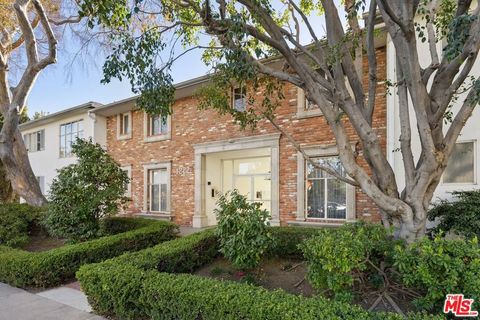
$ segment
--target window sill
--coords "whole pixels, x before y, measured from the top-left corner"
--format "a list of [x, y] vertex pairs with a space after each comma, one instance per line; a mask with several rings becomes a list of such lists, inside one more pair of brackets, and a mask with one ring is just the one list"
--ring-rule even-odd
[[323, 116], [323, 113], [319, 110], [308, 110], [304, 111], [298, 111], [296, 115], [296, 118], [299, 119], [303, 119], [315, 117]]
[[165, 219], [171, 220], [173, 216], [170, 212], [157, 212], [141, 211], [141, 212], [136, 214], [136, 216], [149, 218], [147, 217]]
[[153, 142], [169, 140], [171, 139], [171, 135], [169, 132], [168, 134], [155, 136], [148, 136], [144, 138], [144, 142]]
[[117, 135], [117, 140], [127, 140], [132, 138], [132, 134], [130, 132], [129, 134], [123, 135]]
[[292, 220], [294, 221], [287, 221], [287, 224], [293, 226], [304, 226], [309, 227], [307, 226], [314, 227], [340, 227], [344, 225], [345, 223], [354, 222], [352, 221], [344, 220], [336, 222], [316, 221], [317, 222], [309, 221], [298, 221]]

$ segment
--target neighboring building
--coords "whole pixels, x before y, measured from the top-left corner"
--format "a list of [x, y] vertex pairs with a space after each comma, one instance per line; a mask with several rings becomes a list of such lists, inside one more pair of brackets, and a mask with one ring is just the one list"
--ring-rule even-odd
[[106, 142], [106, 119], [95, 115], [90, 111], [102, 105], [94, 102], [90, 102], [55, 113], [47, 115], [41, 118], [21, 124], [20, 128], [28, 151], [30, 163], [35, 174], [39, 182], [42, 192], [47, 196], [52, 179], [57, 175], [57, 170], [75, 162], [75, 158], [71, 152], [71, 144], [77, 137], [86, 138], [92, 138], [93, 141], [105, 146]]
[[[480, 162], [480, 149], [478, 145], [480, 138], [480, 129], [477, 127], [480, 122], [480, 111], [478, 106], [462, 130], [441, 181], [436, 190], [432, 201], [436, 202], [440, 199], [452, 199], [452, 191], [469, 190], [479, 189], [478, 184], [480, 180], [480, 170], [478, 170]], [[403, 161], [401, 152], [397, 151], [400, 147], [399, 139], [401, 134], [398, 100], [396, 96], [396, 92], [393, 88], [392, 94], [387, 97], [387, 119], [388, 137], [387, 148], [389, 156], [389, 161], [394, 168], [400, 190], [405, 187]], [[387, 39], [387, 78], [396, 83], [395, 65], [396, 65], [394, 45], [389, 37]], [[416, 161], [420, 155], [421, 149], [420, 139], [418, 135], [416, 122], [414, 118], [414, 111], [410, 108], [412, 135], [412, 148], [414, 155]], [[427, 67], [431, 61], [428, 43], [417, 40], [419, 56], [422, 67]], [[455, 115], [465, 98], [467, 93], [459, 95], [457, 102], [453, 102], [451, 110]], [[472, 74], [477, 78], [480, 74], [480, 62], [478, 58], [472, 70]], [[439, 41], [437, 45], [439, 55], [442, 51], [443, 41]], [[449, 121], [445, 119], [444, 133], [449, 128]], [[417, 22], [420, 22], [417, 17]]]
[[[216, 224], [214, 209], [220, 193], [236, 188], [251, 200], [260, 202], [271, 212], [271, 225], [288, 224], [337, 224], [358, 219], [380, 221], [378, 209], [364, 193], [309, 166], [301, 154], [268, 122], [261, 122], [256, 130], [241, 131], [230, 116], [220, 116], [216, 111], [208, 110], [199, 111], [193, 93], [208, 81], [209, 77], [201, 77], [177, 85], [172, 115], [166, 118], [149, 116], [135, 107], [135, 97], [97, 108], [91, 113], [107, 118], [107, 150], [129, 174], [131, 181], [128, 192], [132, 200], [127, 212], [172, 220], [178, 224], [202, 227]], [[301, 144], [309, 155], [340, 167], [334, 136], [318, 108], [312, 109], [301, 90], [289, 84], [285, 84], [285, 98], [277, 111], [277, 122]], [[377, 102], [373, 123], [385, 147], [386, 141], [386, 95], [383, 83], [378, 83]], [[383, 80], [386, 75], [386, 51], [384, 45], [378, 43], [378, 77]], [[232, 94], [232, 106], [240, 110], [245, 107], [245, 96], [242, 89], [233, 89]], [[350, 133], [355, 143], [354, 130], [349, 128]], [[364, 70], [368, 69], [364, 58]]]

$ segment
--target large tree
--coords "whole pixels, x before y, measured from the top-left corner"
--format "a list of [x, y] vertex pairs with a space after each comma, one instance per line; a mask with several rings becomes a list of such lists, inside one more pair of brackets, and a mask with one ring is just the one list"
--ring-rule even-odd
[[[288, 82], [304, 90], [308, 99], [320, 109], [335, 137], [340, 158], [349, 178], [343, 177], [332, 168], [314, 164], [342, 180], [362, 189], [381, 210], [383, 223], [394, 228], [398, 237], [413, 241], [424, 234], [427, 210], [459, 134], [478, 102], [480, 94], [480, 81], [472, 76], [472, 69], [480, 47], [480, 7], [475, 7], [470, 0], [370, 0], [345, 0], [342, 5], [330, 0], [278, 0], [157, 0], [109, 1], [83, 0], [81, 14], [88, 16], [92, 27], [100, 26], [111, 32], [112, 52], [104, 67], [106, 83], [113, 77], [130, 79], [134, 92], [142, 93], [137, 105], [149, 112], [170, 113], [174, 94], [169, 68], [181, 56], [195, 49], [203, 49], [203, 61], [214, 68], [213, 85], [201, 90], [201, 105], [217, 108], [221, 112], [230, 113], [243, 125], [255, 125], [259, 119], [266, 118], [278, 129], [283, 130], [275, 121], [275, 109], [282, 96], [281, 83]], [[394, 86], [400, 111], [401, 135], [400, 139], [406, 183], [404, 188], [399, 189], [394, 170], [388, 160], [380, 138], [372, 123], [379, 80]], [[377, 68], [375, 44], [377, 11], [381, 15], [396, 51], [396, 79], [377, 79]], [[243, 112], [233, 111], [228, 102], [230, 85], [248, 83], [253, 89], [264, 88], [266, 94], [261, 97], [252, 95], [256, 107]], [[427, 67], [421, 67], [418, 48], [421, 40], [429, 43], [431, 62]], [[415, 159], [411, 141], [415, 133], [421, 140], [421, 155]], [[368, 170], [359, 163], [356, 152], [351, 146], [359, 141]], [[362, 55], [368, 59], [368, 84], [363, 83], [361, 63]], [[364, 28], [358, 18], [363, 10], [369, 15]], [[347, 132], [347, 123], [351, 124], [356, 134], [354, 142]], [[446, 42], [442, 55], [438, 49], [438, 41]], [[294, 145], [302, 152], [300, 145], [284, 132]], [[271, 62], [276, 58], [284, 64], [279, 67]], [[461, 106], [457, 109], [450, 107], [455, 102]], [[445, 119], [452, 119], [446, 127]], [[130, 28], [137, 23], [141, 28]], [[465, 91], [467, 96], [458, 96]]]
[[58, 26], [80, 21], [77, 16], [67, 16], [69, 9], [64, 6], [65, 1], [57, 0], [0, 0], [0, 112], [3, 119], [3, 125], [0, 131], [0, 159], [3, 164], [6, 176], [11, 183], [14, 192], [23, 198], [31, 205], [42, 205], [46, 203], [46, 199], [42, 194], [39, 185], [30, 165], [26, 148], [19, 130], [20, 114], [24, 107], [29, 94], [40, 72], [48, 66], [56, 62], [57, 52], [57, 40], [52, 26]]

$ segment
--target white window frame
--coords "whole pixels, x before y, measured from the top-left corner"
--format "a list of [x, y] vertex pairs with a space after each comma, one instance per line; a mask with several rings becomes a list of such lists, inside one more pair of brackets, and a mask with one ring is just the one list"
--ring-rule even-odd
[[475, 139], [470, 139], [472, 140], [466, 140], [456, 141], [455, 144], [466, 143], [473, 143], [473, 182], [445, 182], [444, 179], [444, 174], [447, 169], [446, 167], [442, 175], [441, 180], [442, 185], [449, 186], [464, 186], [469, 185], [469, 186], [478, 184], [477, 183], [477, 143]]
[[151, 118], [145, 111], [144, 114], [144, 141], [147, 142], [153, 142], [157, 141], [170, 140], [171, 138], [171, 115], [167, 115], [167, 131], [165, 134], [153, 135], [150, 134], [150, 127], [149, 123]]
[[[130, 111], [123, 113], [117, 115], [117, 140], [121, 140], [130, 139], [132, 138], [132, 113], [133, 112]], [[128, 132], [122, 132], [123, 127], [123, 121], [125, 116], [128, 116], [128, 128], [129, 128]]]
[[[242, 85], [240, 86], [236, 86], [232, 87], [231, 92], [231, 108], [238, 112], [246, 112], [248, 104], [248, 100], [246, 86]], [[244, 110], [237, 110], [235, 106], [235, 92], [236, 90], [240, 90], [240, 94], [244, 94], [245, 96], [244, 100], [245, 100]]]
[[[44, 151], [45, 149], [45, 129], [40, 129], [42, 130], [37, 130], [32, 132], [26, 133], [23, 136], [24, 143], [28, 152], [37, 152]], [[35, 148], [33, 149], [30, 148], [32, 143], [32, 138], [35, 137]], [[40, 133], [40, 146], [39, 150], [37, 147], [38, 145], [38, 141], [37, 138], [39, 133]]]
[[131, 197], [132, 193], [131, 189], [132, 177], [132, 165], [128, 165], [124, 166], [121, 166], [120, 168], [127, 173], [128, 179], [129, 177], [129, 181], [127, 187], [127, 188], [124, 195], [127, 197]]
[[[149, 164], [143, 166], [144, 172], [144, 190], [143, 195], [144, 199], [143, 204], [143, 213], [151, 215], [166, 215], [171, 216], [171, 163], [169, 160], [168, 162], [164, 162]], [[158, 170], [156, 169], [162, 170], [166, 170], [167, 178], [167, 190], [166, 211], [149, 211], [149, 174], [151, 170]]]
[[[61, 149], [62, 134], [61, 131], [62, 126], [65, 126], [70, 124], [77, 123], [77, 122], [82, 123], [82, 130], [76, 132], [77, 138], [79, 138], [83, 139], [85, 134], [84, 121], [83, 119], [79, 119], [77, 120], [71, 121], [64, 123], [60, 124], [59, 129], [59, 146], [58, 144], [59, 152], [59, 158], [69, 158], [73, 157], [73, 153], [66, 154], [62, 156], [60, 151]], [[75, 141], [72, 139], [71, 143], [73, 143]], [[73, 136], [73, 133], [71, 133], [69, 134]], [[65, 135], [62, 137], [66, 137], [66, 133]], [[81, 132], [81, 135], [78, 134]]]
[[[301, 152], [297, 152], [297, 215], [296, 220], [303, 222], [307, 221], [318, 222], [330, 221], [339, 222], [348, 222], [355, 221], [356, 217], [356, 192], [355, 187], [349, 184], [346, 184], [346, 198], [347, 206], [346, 219], [324, 218], [315, 218], [307, 217], [306, 210], [307, 197], [306, 194], [306, 184], [307, 180], [306, 169], [306, 160]], [[338, 156], [337, 146], [333, 145], [322, 145], [318, 146], [313, 146], [304, 148], [305, 153], [311, 158], [326, 157], [331, 157]]]

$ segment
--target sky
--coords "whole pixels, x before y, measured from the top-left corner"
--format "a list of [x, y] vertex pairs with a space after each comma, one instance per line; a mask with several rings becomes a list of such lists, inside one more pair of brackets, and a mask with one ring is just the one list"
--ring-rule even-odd
[[[59, 51], [57, 64], [48, 67], [42, 71], [33, 88], [27, 101], [28, 112], [31, 117], [35, 112], [43, 112], [52, 113], [90, 101], [100, 102], [104, 104], [120, 100], [133, 96], [130, 88], [130, 84], [125, 80], [122, 82], [115, 80], [108, 84], [101, 84], [100, 82], [103, 77], [102, 67], [105, 57], [100, 54], [94, 58], [87, 56], [80, 56], [74, 59], [70, 52]], [[179, 59], [172, 69], [172, 75], [175, 82], [179, 82], [203, 75], [207, 73], [207, 69], [200, 59], [200, 52], [192, 52]]]

